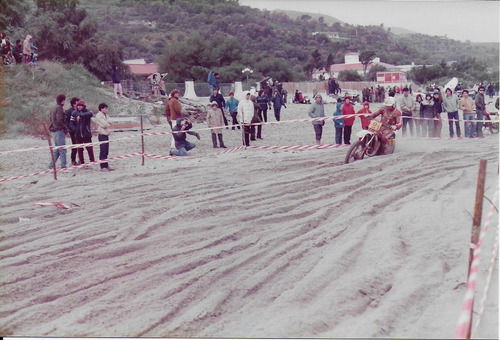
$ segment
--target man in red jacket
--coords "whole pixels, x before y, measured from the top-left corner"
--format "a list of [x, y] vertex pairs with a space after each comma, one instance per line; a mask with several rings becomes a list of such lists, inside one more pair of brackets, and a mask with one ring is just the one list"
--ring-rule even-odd
[[355, 111], [353, 106], [350, 102], [350, 97], [345, 97], [344, 99], [344, 103], [342, 106], [342, 115], [351, 115], [353, 116], [343, 118], [344, 122], [344, 144], [346, 145], [350, 145], [350, 141], [352, 129], [355, 119], [355, 115], [354, 117]]
[[378, 116], [381, 115], [380, 123], [382, 123], [382, 127], [380, 131], [381, 132], [384, 143], [388, 143], [389, 139], [393, 137], [393, 130], [390, 125], [395, 125], [398, 131], [402, 126], [402, 122], [401, 113], [396, 107], [396, 103], [394, 97], [387, 97], [384, 102], [384, 106], [371, 115], [370, 118], [373, 119]]

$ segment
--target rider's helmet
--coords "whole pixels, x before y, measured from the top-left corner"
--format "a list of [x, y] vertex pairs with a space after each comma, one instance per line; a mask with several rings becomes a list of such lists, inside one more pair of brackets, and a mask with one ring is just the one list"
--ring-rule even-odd
[[395, 103], [395, 98], [393, 97], [387, 97], [384, 102], [384, 106], [392, 107], [395, 106], [396, 102]]

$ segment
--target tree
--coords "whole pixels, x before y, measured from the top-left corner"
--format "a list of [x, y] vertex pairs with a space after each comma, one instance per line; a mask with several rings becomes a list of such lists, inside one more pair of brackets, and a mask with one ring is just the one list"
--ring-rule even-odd
[[331, 52], [330, 54], [329, 52], [329, 54], [326, 61], [325, 65], [325, 69], [328, 70], [331, 65], [334, 64], [334, 57]]
[[369, 51], [364, 51], [360, 53], [359, 58], [359, 59], [363, 66], [363, 71], [366, 76], [366, 71], [368, 66], [372, 61], [375, 57], [376, 55], [375, 51], [367, 50]]
[[19, 27], [23, 25], [24, 20], [27, 9], [28, 11], [28, 6], [24, 0], [0, 0], [0, 31], [6, 31], [10, 27]]
[[361, 81], [362, 79], [362, 77], [358, 72], [350, 70], [340, 71], [339, 74], [338, 79], [341, 81]]
[[382, 72], [387, 70], [386, 67], [385, 67], [381, 65], [377, 64], [373, 66], [372, 66], [368, 72], [365, 78], [366, 80], [371, 81], [376, 81], [377, 79], [376, 75], [378, 71], [379, 72]]
[[40, 58], [47, 59], [53, 59], [68, 63], [76, 63], [84, 65], [87, 69], [101, 79], [106, 79], [111, 70], [111, 64], [120, 65], [123, 57], [121, 44], [104, 38], [97, 35], [97, 23], [88, 16], [86, 10], [77, 7], [78, 0], [36, 0], [37, 8], [37, 15], [31, 19], [31, 28], [33, 33], [34, 41], [38, 45]]

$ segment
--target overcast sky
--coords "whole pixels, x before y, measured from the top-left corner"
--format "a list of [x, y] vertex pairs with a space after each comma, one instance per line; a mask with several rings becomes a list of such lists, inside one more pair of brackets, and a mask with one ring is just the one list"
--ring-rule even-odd
[[350, 24], [365, 25], [378, 25], [382, 23], [387, 27], [399, 27], [420, 33], [432, 35], [446, 35], [450, 38], [463, 41], [468, 40], [475, 42], [499, 42], [499, 33], [500, 1], [446, 1], [442, 0], [414, 1], [387, 1], [374, 0], [370, 1], [354, 0], [349, 1], [333, 0], [238, 0], [241, 5], [270, 10], [279, 9], [293, 10], [328, 15]]

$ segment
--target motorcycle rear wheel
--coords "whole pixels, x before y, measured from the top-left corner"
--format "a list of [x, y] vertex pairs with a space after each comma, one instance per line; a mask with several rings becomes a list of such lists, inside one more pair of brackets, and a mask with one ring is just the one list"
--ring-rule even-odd
[[351, 163], [357, 160], [361, 160], [363, 159], [366, 152], [367, 147], [363, 141], [358, 141], [355, 143], [350, 147], [345, 159], [345, 164]]

